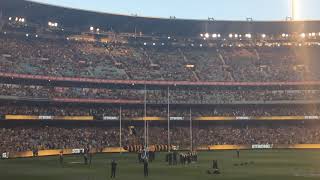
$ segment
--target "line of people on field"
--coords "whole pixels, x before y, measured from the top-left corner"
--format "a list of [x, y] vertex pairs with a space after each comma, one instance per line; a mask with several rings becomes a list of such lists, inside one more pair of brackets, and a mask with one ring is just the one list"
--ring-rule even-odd
[[198, 161], [198, 157], [197, 152], [191, 151], [193, 152], [181, 153], [176, 152], [178, 151], [174, 151], [166, 154], [166, 162], [170, 165], [178, 165], [178, 161], [181, 165], [190, 164], [193, 162], [197, 162]]

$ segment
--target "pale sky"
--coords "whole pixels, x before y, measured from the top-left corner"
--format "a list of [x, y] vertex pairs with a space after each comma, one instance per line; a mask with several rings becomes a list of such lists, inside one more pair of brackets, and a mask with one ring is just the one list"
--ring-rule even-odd
[[[248, 17], [252, 18], [255, 20], [284, 20], [287, 16], [291, 16], [291, 0], [204, 0], [200, 1], [190, 0], [32, 0], [40, 2], [81, 9], [129, 15], [136, 14], [139, 16], [147, 16], [168, 18], [171, 16], [176, 16], [176, 18], [191, 19], [207, 19], [208, 17], [212, 17], [217, 20], [244, 20]], [[296, 12], [296, 20], [303, 20], [320, 19], [320, 13], [319, 9], [320, 5], [320, 0], [295, 0]]]

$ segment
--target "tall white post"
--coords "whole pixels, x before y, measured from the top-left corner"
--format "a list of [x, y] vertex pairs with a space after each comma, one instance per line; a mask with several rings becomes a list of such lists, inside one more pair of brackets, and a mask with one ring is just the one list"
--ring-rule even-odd
[[146, 83], [144, 86], [144, 145], [146, 150], [148, 148], [147, 137], [147, 119], [146, 121], [147, 113], [146, 109], [147, 107], [147, 101], [146, 103], [147, 98], [147, 94]]
[[168, 85], [167, 92], [167, 104], [168, 102], [167, 107], [167, 111], [168, 115], [167, 113], [168, 123], [167, 122], [168, 126], [167, 132], [168, 131], [167, 137], [168, 135], [167, 139], [168, 137], [168, 151], [169, 153], [171, 149], [170, 134], [170, 89]]
[[120, 105], [119, 112], [119, 119], [120, 125], [119, 126], [120, 130], [119, 145], [120, 149], [120, 153], [122, 153], [122, 108]]
[[190, 149], [191, 153], [193, 150], [193, 135], [192, 120], [192, 112], [191, 107], [189, 112], [190, 124]]

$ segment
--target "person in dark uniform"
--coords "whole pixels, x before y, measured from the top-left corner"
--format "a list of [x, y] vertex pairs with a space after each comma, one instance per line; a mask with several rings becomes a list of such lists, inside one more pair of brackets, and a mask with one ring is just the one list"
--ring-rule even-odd
[[141, 163], [141, 152], [139, 151], [137, 155], [138, 155], [138, 162]]
[[148, 177], [148, 159], [145, 159], [144, 162], [144, 177]]
[[155, 159], [155, 151], [150, 151], [149, 154], [149, 158], [150, 162], [154, 161]]
[[34, 147], [32, 151], [33, 153], [33, 157], [37, 157], [38, 155], [38, 148], [36, 147]]
[[188, 164], [191, 164], [191, 156], [190, 152], [187, 156], [187, 160]]
[[241, 150], [237, 149], [237, 158], [240, 158], [240, 151]]
[[182, 154], [182, 164], [185, 165], [186, 163], [186, 154]]
[[92, 159], [93, 153], [89, 151], [88, 155], [89, 153], [89, 164], [91, 167], [92, 162]]
[[212, 167], [212, 169], [219, 169], [218, 165], [218, 161], [217, 160], [213, 160]]
[[59, 154], [59, 162], [62, 167], [63, 165], [63, 151], [61, 150]]
[[88, 154], [86, 153], [83, 155], [84, 159], [84, 164], [87, 165], [88, 165]]
[[116, 176], [116, 170], [117, 164], [115, 160], [112, 160], [111, 165], [111, 178], [115, 178]]
[[221, 173], [218, 166], [218, 161], [217, 160], [213, 160], [212, 163], [212, 168], [208, 170], [207, 171], [208, 174], [221, 174]]
[[173, 158], [173, 154], [171, 153], [169, 153], [169, 165], [172, 165]]
[[198, 162], [198, 155], [196, 151], [195, 154], [195, 161]]
[[174, 151], [173, 156], [173, 165], [177, 165], [177, 153], [178, 152]]

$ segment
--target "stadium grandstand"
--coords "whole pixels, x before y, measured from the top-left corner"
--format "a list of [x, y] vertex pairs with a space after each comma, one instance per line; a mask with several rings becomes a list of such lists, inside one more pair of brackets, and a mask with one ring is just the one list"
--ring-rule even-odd
[[[0, 174], [6, 174], [5, 163], [9, 163], [10, 168], [14, 168], [16, 158], [57, 155], [85, 154], [85, 152], [102, 153], [126, 153], [187, 151], [193, 153], [203, 151], [232, 150], [283, 149], [284, 155], [292, 149], [320, 149], [320, 70], [320, 21], [251, 21], [227, 21], [166, 19], [119, 15], [78, 10], [21, 0], [0, 0], [0, 152], [4, 161], [0, 162]], [[319, 169], [306, 173], [298, 171], [295, 178], [319, 177], [316, 173]], [[56, 177], [62, 179], [73, 179], [70, 177]], [[91, 176], [87, 179], [101, 179]], [[17, 177], [9, 175], [5, 178]], [[231, 162], [238, 166], [237, 161]], [[222, 166], [227, 167], [226, 162]]]

